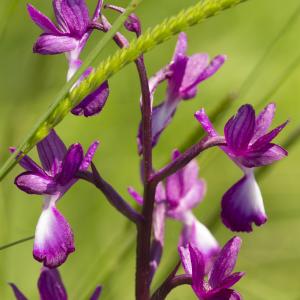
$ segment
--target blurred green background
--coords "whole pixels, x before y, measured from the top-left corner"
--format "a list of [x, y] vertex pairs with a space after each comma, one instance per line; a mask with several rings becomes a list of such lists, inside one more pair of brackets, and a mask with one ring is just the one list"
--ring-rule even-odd
[[[172, 123], [164, 133], [154, 152], [155, 167], [159, 167], [169, 159], [171, 150], [182, 145], [199, 126], [192, 116], [199, 107], [205, 107], [208, 113], [212, 113], [220, 101], [229, 94], [238, 92], [250, 73], [287, 23], [289, 24], [265, 57], [233, 106], [222, 115], [217, 125], [220, 130], [226, 120], [241, 103], [251, 103], [260, 108], [267, 101], [275, 101], [278, 106], [274, 126], [288, 118], [292, 121], [278, 140], [284, 142], [300, 123], [300, 70], [299, 66], [300, 44], [299, 38], [300, 20], [299, 0], [250, 0], [244, 4], [223, 13], [189, 30], [189, 53], [206, 52], [212, 56], [218, 54], [227, 54], [229, 59], [221, 70], [213, 77], [201, 85], [196, 99], [181, 104]], [[259, 181], [269, 219], [265, 226], [255, 228], [252, 234], [241, 234], [244, 241], [236, 270], [246, 271], [247, 276], [236, 286], [246, 300], [293, 300], [300, 299], [300, 214], [299, 155], [300, 145], [296, 140], [288, 158], [274, 165]], [[78, 182], [64, 197], [58, 206], [72, 226], [76, 240], [76, 251], [60, 269], [70, 298], [76, 300], [86, 299], [96, 284], [103, 284], [104, 288], [102, 299], [117, 299], [128, 300], [134, 298], [135, 239], [135, 228], [109, 206], [102, 194], [85, 182]], [[1, 104], [0, 125], [1, 164], [8, 156], [8, 147], [19, 143], [49, 105], [64, 83], [67, 65], [64, 56], [41, 56], [32, 54], [32, 46], [40, 31], [30, 20], [26, 11], [26, 2], [21, 0], [1, 0], [0, 11], [0, 98]], [[127, 186], [132, 185], [141, 191], [139, 176], [139, 160], [136, 153], [136, 131], [140, 119], [138, 78], [134, 66], [129, 65], [110, 80], [111, 95], [105, 109], [98, 117], [86, 119], [69, 115], [56, 129], [67, 145], [79, 141], [86, 147], [95, 139], [101, 140], [101, 146], [95, 158], [95, 162], [105, 179], [113, 183], [118, 191], [132, 203], [126, 192]], [[42, 200], [40, 196], [30, 196], [16, 189], [13, 183], [14, 178], [21, 170], [17, 166], [0, 185], [0, 246], [34, 234], [35, 226], [41, 210]], [[32, 259], [32, 240], [0, 252], [0, 299], [14, 299], [7, 282], [15, 282], [29, 299], [38, 299], [36, 283], [41, 265]], [[219, 211], [222, 194], [241, 177], [240, 170], [220, 151], [216, 149], [199, 158], [201, 174], [208, 182], [208, 192], [205, 200], [194, 212], [204, 224], [210, 224], [214, 213]], [[143, 28], [152, 27], [164, 19], [197, 2], [193, 0], [144, 0], [137, 12], [143, 23]], [[170, 220], [167, 225], [167, 243], [162, 264], [153, 285], [155, 287], [176, 261], [176, 248], [181, 225]], [[176, 37], [150, 52], [145, 57], [149, 75], [153, 74], [170, 61], [176, 40]], [[220, 224], [216, 224], [212, 230], [222, 245], [234, 234]], [[167, 299], [196, 299], [189, 287], [179, 287]], [[50, 1], [34, 0], [30, 2], [48, 15], [53, 17]], [[101, 37], [102, 33], [95, 32], [84, 52], [85, 56]], [[111, 42], [102, 54], [103, 59], [116, 50], [116, 46]], [[165, 87], [161, 87], [156, 96], [157, 103], [164, 98]], [[115, 0], [110, 3], [125, 6], [128, 2]], [[92, 10], [97, 0], [87, 1]], [[108, 17], [113, 20], [116, 15], [108, 13]], [[34, 150], [31, 155], [37, 157]]]

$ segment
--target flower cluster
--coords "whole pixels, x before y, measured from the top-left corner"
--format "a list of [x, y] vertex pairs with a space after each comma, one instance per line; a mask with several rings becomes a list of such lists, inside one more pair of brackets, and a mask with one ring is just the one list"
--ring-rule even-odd
[[[70, 225], [57, 208], [57, 203], [70, 188], [80, 179], [88, 181], [101, 191], [112, 206], [136, 225], [137, 233], [136, 297], [140, 300], [161, 299], [175, 286], [187, 283], [191, 285], [199, 300], [237, 300], [242, 299], [240, 294], [231, 287], [243, 277], [243, 272], [233, 273], [241, 243], [240, 237], [234, 237], [221, 249], [217, 240], [206, 226], [198, 221], [194, 209], [203, 201], [207, 188], [205, 180], [199, 177], [199, 167], [196, 157], [202, 152], [214, 146], [218, 147], [243, 171], [243, 177], [226, 192], [221, 201], [221, 218], [225, 226], [232, 231], [251, 232], [253, 223], [259, 226], [267, 221], [262, 195], [255, 178], [255, 168], [269, 165], [287, 156], [287, 151], [280, 146], [273, 143], [273, 139], [286, 127], [287, 121], [269, 132], [275, 111], [275, 104], [271, 103], [257, 116], [253, 107], [249, 104], [241, 106], [236, 114], [229, 119], [224, 127], [224, 135], [219, 135], [203, 108], [196, 112], [195, 116], [205, 131], [206, 136], [183, 153], [174, 149], [170, 163], [156, 171], [152, 164], [152, 149], [158, 142], [161, 135], [173, 118], [181, 102], [195, 98], [198, 92], [198, 86], [217, 72], [225, 62], [227, 56], [219, 55], [210, 60], [208, 54], [202, 53], [187, 56], [187, 35], [180, 32], [172, 61], [148, 80], [143, 55], [135, 61], [140, 78], [142, 94], [140, 102], [142, 117], [138, 130], [138, 153], [143, 156], [141, 160], [142, 169], [143, 197], [132, 187], [128, 188], [128, 192], [141, 207], [141, 211], [130, 206], [109, 182], [105, 181], [92, 161], [99, 144], [98, 140], [93, 142], [85, 154], [81, 145], [77, 143], [67, 148], [53, 129], [47, 137], [36, 145], [41, 165], [22, 153], [18, 153], [18, 162], [25, 171], [15, 178], [15, 185], [25, 193], [43, 196], [43, 208], [36, 227], [33, 251], [34, 258], [43, 264], [38, 283], [40, 298], [46, 300], [67, 300], [67, 294], [57, 268], [67, 260], [69, 254], [75, 250], [73, 233]], [[98, 1], [94, 14], [90, 18], [87, 6], [84, 0], [52, 0], [57, 25], [29, 3], [28, 11], [31, 18], [43, 31], [33, 47], [33, 52], [41, 54], [66, 54], [69, 66], [66, 80], [70, 80], [82, 65], [80, 55], [94, 29], [106, 33], [112, 26], [102, 12], [105, 7], [122, 14], [126, 10], [114, 5], [103, 5], [102, 0]], [[154, 294], [150, 296], [150, 285], [162, 258], [165, 238], [165, 226], [167, 218], [180, 222], [182, 227], [178, 243], [179, 256], [186, 274], [176, 276], [179, 264]], [[107, 80], [99, 86], [71, 110], [74, 115], [92, 116], [101, 112], [109, 96], [109, 88]], [[139, 18], [132, 13], [124, 24], [127, 31], [135, 33], [138, 38], [141, 34], [142, 28]], [[166, 81], [167, 87], [165, 98], [160, 104], [154, 105], [156, 91], [159, 85]], [[128, 43], [127, 38], [117, 31], [113, 39], [119, 47], [125, 47]], [[88, 68], [74, 84], [73, 88], [93, 72], [93, 68]], [[16, 299], [21, 300], [27, 299], [15, 285], [11, 284]], [[96, 300], [100, 297], [101, 288], [99, 285], [89, 299]]]

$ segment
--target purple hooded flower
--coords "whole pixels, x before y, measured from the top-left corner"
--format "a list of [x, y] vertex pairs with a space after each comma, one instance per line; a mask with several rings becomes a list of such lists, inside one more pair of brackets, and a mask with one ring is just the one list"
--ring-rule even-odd
[[[222, 201], [222, 218], [225, 225], [233, 231], [252, 231], [252, 225], [253, 221], [257, 226], [264, 224], [267, 220], [261, 193], [254, 176], [254, 168], [271, 164], [283, 158], [287, 155], [287, 151], [278, 145], [271, 142], [287, 124], [286, 122], [268, 132], [274, 116], [275, 110], [275, 104], [271, 103], [255, 118], [255, 112], [252, 106], [248, 104], [241, 107], [236, 115], [231, 118], [226, 124], [224, 130], [227, 146], [222, 148], [225, 153], [241, 168], [245, 176], [229, 189], [224, 195]], [[207, 133], [211, 136], [217, 136], [218, 134], [203, 109], [197, 112], [195, 116]]]
[[235, 290], [231, 289], [234, 284], [239, 281], [244, 274], [243, 272], [232, 273], [233, 269], [234, 269], [242, 240], [238, 237], [234, 237], [224, 246], [214, 263], [208, 276], [208, 282], [204, 281], [205, 273], [205, 262], [202, 253], [197, 248], [190, 245], [187, 247], [180, 247], [179, 250], [180, 255], [183, 266], [186, 273], [192, 276], [192, 287], [199, 300], [242, 300], [241, 296]]
[[[69, 68], [66, 80], [70, 80], [83, 63], [79, 58], [80, 54], [84, 47], [92, 31], [93, 23], [97, 21], [100, 15], [103, 0], [99, 0], [92, 20], [90, 20], [87, 6], [84, 0], [53, 0], [53, 5], [56, 18], [58, 23], [58, 27], [47, 17], [28, 3], [28, 11], [32, 20], [44, 31], [40, 36], [34, 46], [33, 51], [40, 54], [55, 54], [66, 53], [69, 64]], [[75, 115], [83, 115], [87, 117], [100, 113], [104, 106], [109, 95], [108, 81], [105, 81], [93, 92], [81, 101], [71, 112]], [[76, 86], [92, 72], [94, 68], [88, 68], [75, 85]]]
[[56, 209], [56, 203], [73, 184], [77, 181], [76, 174], [79, 171], [84, 171], [88, 169], [99, 143], [100, 142], [94, 142], [89, 149], [84, 157], [82, 146], [79, 144], [73, 144], [68, 149], [57, 135], [53, 129], [48, 136], [37, 145], [37, 149], [43, 168], [38, 165], [28, 157], [26, 155], [19, 163], [26, 171], [15, 178], [15, 183], [18, 188], [29, 194], [44, 195], [44, 201], [43, 210], [36, 228], [33, 255], [38, 261], [43, 262], [45, 266], [52, 268], [59, 266], [66, 260], [69, 254], [75, 250], [74, 245], [73, 233], [69, 224], [61, 213]]
[[[187, 38], [185, 33], [180, 33], [173, 58], [170, 64], [159, 72], [152, 78], [151, 77], [149, 85], [151, 96], [153, 97], [159, 83], [167, 80], [167, 93], [165, 101], [153, 108], [152, 119], [152, 140], [153, 148], [157, 143], [162, 132], [170, 122], [176, 111], [177, 107], [182, 100], [186, 100], [194, 98], [197, 94], [198, 85], [218, 71], [227, 58], [223, 55], [217, 56], [210, 61], [209, 56], [201, 53], [190, 56], [190, 57], [186, 55], [187, 49]], [[139, 152], [142, 153], [142, 133], [140, 127], [138, 135], [138, 144]]]
[[[68, 298], [65, 288], [58, 270], [56, 269], [51, 269], [43, 267], [41, 271], [40, 276], [38, 282], [38, 287], [40, 298], [42, 300], [67, 300]], [[19, 300], [28, 300], [23, 294], [17, 287], [17, 286], [11, 283], [11, 286], [16, 299]], [[102, 288], [100, 285], [95, 290], [89, 300], [98, 300], [100, 296]]]
[[[206, 184], [204, 180], [199, 178], [199, 168], [196, 160], [193, 160], [183, 168], [174, 174], [168, 177], [166, 181], [166, 188], [161, 182], [158, 186], [156, 192], [156, 202], [153, 219], [154, 229], [154, 237], [163, 247], [165, 219], [167, 217], [180, 221], [183, 226], [179, 243], [180, 246], [191, 244], [200, 250], [206, 262], [207, 267], [209, 266], [211, 259], [220, 251], [218, 243], [209, 230], [201, 223], [197, 220], [192, 211], [203, 199], [206, 192]], [[141, 205], [143, 200], [140, 195], [131, 188], [130, 187], [129, 192], [134, 199]], [[177, 149], [173, 153], [173, 157], [174, 161], [181, 154]]]
[[99, 0], [92, 20], [90, 19], [87, 5], [84, 0], [53, 0], [53, 6], [58, 26], [57, 26], [46, 16], [29, 3], [28, 6], [28, 11], [31, 18], [37, 26], [39, 26], [43, 31], [33, 47], [34, 52], [42, 54], [52, 54], [67, 53], [71, 56], [73, 61], [78, 59], [80, 53], [85, 45], [90, 34], [92, 22], [97, 20], [99, 17], [102, 4], [102, 0]]

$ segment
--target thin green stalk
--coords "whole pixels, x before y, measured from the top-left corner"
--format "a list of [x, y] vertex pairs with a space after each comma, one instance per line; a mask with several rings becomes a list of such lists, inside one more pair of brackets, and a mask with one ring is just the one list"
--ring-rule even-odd
[[8, 244], [6, 244], [2, 246], [0, 246], [0, 251], [4, 250], [17, 245], [21, 244], [30, 240], [33, 240], [34, 238], [34, 236], [29, 236], [31, 237], [27, 237], [13, 242]]
[[97, 88], [102, 82], [106, 80], [143, 54], [169, 39], [174, 35], [190, 27], [195, 25], [208, 18], [213, 16], [219, 12], [249, 0], [204, 0], [186, 10], [156, 26], [154, 29], [148, 31], [130, 44], [128, 48], [117, 51], [114, 55], [100, 64], [90, 76], [79, 85], [71, 91], [70, 90], [73, 85], [78, 79], [85, 69], [97, 59], [101, 50], [113, 36], [128, 16], [142, 0], [133, 0], [124, 14], [119, 17], [111, 29], [98, 44], [91, 53], [88, 58], [71, 80], [66, 84], [58, 95], [55, 101], [50, 107], [47, 112], [34, 127], [15, 153], [6, 161], [0, 171], [0, 181], [4, 178], [16, 164], [15, 157], [21, 151], [27, 153], [42, 139], [48, 134], [50, 130], [60, 123], [69, 112], [75, 106], [86, 96]]

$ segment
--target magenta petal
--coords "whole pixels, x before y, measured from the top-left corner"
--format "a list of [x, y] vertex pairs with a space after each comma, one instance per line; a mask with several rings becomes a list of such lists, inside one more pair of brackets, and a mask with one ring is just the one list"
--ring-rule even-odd
[[269, 144], [265, 146], [265, 150], [263, 151], [251, 151], [247, 153], [247, 154], [237, 160], [242, 164], [242, 165], [249, 168], [269, 165], [275, 162], [276, 161], [280, 160], [288, 155], [288, 153], [286, 150], [279, 146], [274, 144]]
[[31, 18], [35, 23], [38, 26], [46, 33], [56, 35], [60, 35], [62, 34], [53, 23], [50, 19], [38, 10], [33, 6], [31, 4], [27, 4], [27, 9], [29, 14]]
[[186, 274], [191, 275], [193, 273], [191, 260], [189, 248], [187, 246], [185, 247], [182, 246], [178, 248], [179, 253], [181, 260], [181, 262]]
[[132, 15], [131, 13], [125, 22], [124, 25], [127, 30], [131, 32], [135, 32], [138, 35], [142, 34], [141, 33], [141, 23], [139, 19], [136, 15], [132, 13]]
[[212, 123], [211, 122], [204, 109], [203, 108], [201, 109], [195, 113], [195, 117], [201, 125], [206, 133], [211, 137], [219, 136], [218, 135], [218, 134], [214, 128]]
[[43, 167], [46, 172], [53, 176], [57, 175], [61, 170], [61, 165], [65, 155], [67, 151], [66, 147], [62, 141], [58, 136], [54, 130], [51, 130], [47, 137], [37, 144], [37, 148], [40, 159]]
[[236, 272], [226, 277], [221, 283], [222, 289], [229, 288], [230, 288], [242, 278], [245, 274], [244, 272]]
[[252, 223], [254, 223], [258, 226], [262, 225], [267, 221], [267, 217], [265, 211], [262, 196], [258, 185], [255, 179], [254, 174], [249, 172], [249, 174], [245, 175], [242, 179], [232, 186], [224, 195], [222, 201], [222, 210], [221, 215], [223, 222], [227, 227], [233, 231], [239, 231], [248, 232], [252, 231]]
[[224, 130], [226, 141], [228, 146], [233, 152], [238, 153], [241, 151], [247, 150], [249, 143], [253, 136], [255, 127], [255, 112], [252, 106], [247, 104], [240, 107], [237, 114], [230, 119], [226, 124]]
[[102, 287], [100, 286], [98, 286], [95, 290], [90, 298], [90, 300], [98, 300], [100, 297], [102, 291]]
[[15, 284], [11, 283], [8, 284], [11, 286], [11, 287], [14, 293], [14, 295], [16, 299], [17, 300], [27, 300], [27, 299], [24, 295], [18, 288]]
[[80, 166], [80, 170], [82, 171], [86, 171], [88, 169], [92, 162], [94, 156], [98, 148], [100, 143], [99, 141], [96, 141], [92, 143], [86, 153]]
[[185, 56], [179, 55], [178, 54], [175, 61], [170, 65], [169, 69], [171, 74], [168, 79], [168, 89], [167, 94], [168, 92], [168, 97], [167, 102], [171, 103], [176, 101], [181, 98], [180, 91], [179, 93], [182, 84], [183, 78], [184, 78], [187, 65], [189, 58]]
[[89, 14], [87, 6], [84, 0], [62, 0], [61, 3], [61, 12], [60, 10], [61, 15], [71, 34], [80, 37], [87, 31], [87, 28], [89, 24]]
[[33, 48], [33, 52], [45, 55], [51, 55], [58, 54], [66, 52], [69, 52], [75, 49], [78, 45], [78, 41], [75, 39], [71, 37], [65, 36], [61, 36], [49, 34], [42, 34], [38, 39], [35, 44]]
[[187, 99], [186, 94], [188, 90], [196, 86], [198, 78], [199, 78], [208, 65], [209, 63], [209, 58], [208, 54], [195, 54], [188, 58], [188, 59], [180, 88], [180, 92], [182, 96], [182, 98]]
[[173, 62], [176, 61], [178, 56], [185, 56], [187, 51], [187, 35], [183, 32], [181, 32], [178, 36], [178, 38], [174, 53], [172, 60]]
[[25, 172], [16, 177], [15, 182], [18, 188], [25, 192], [29, 194], [35, 194], [39, 195], [46, 194], [52, 194], [56, 192], [57, 188], [56, 182], [50, 177], [46, 176], [47, 175], [42, 176], [39, 174], [34, 173], [30, 172]]
[[220, 287], [225, 280], [230, 276], [235, 266], [237, 258], [242, 242], [242, 240], [238, 237], [234, 237], [228, 241], [222, 249], [219, 255], [214, 264], [210, 274], [209, 275], [209, 285], [214, 289]]
[[79, 144], [73, 144], [73, 145], [69, 147], [68, 151], [65, 156], [62, 165], [62, 169], [60, 174], [58, 180], [61, 185], [65, 185], [69, 183], [75, 176], [78, 171], [81, 164], [83, 160], [83, 150], [81, 145]]
[[219, 253], [220, 249], [217, 241], [208, 228], [201, 223], [193, 216], [193, 221], [189, 224], [184, 224], [183, 229], [181, 233], [180, 240], [180, 246], [186, 246], [189, 244], [198, 249], [202, 254], [205, 265], [205, 273], [209, 270], [214, 257]]
[[285, 127], [288, 123], [288, 121], [285, 122], [268, 133], [262, 136], [256, 140], [254, 144], [251, 145], [251, 151], [252, 149], [255, 151], [259, 150], [272, 141]]
[[163, 247], [164, 241], [165, 224], [166, 212], [166, 207], [165, 203], [161, 202], [163, 203], [156, 203], [153, 214], [153, 232], [155, 240], [160, 242], [160, 243]]
[[59, 273], [57, 269], [49, 269], [45, 267], [44, 267], [41, 272], [38, 282], [38, 286], [41, 300], [49, 300], [53, 299], [58, 300], [67, 300], [67, 294]]
[[276, 108], [276, 105], [273, 103], [271, 103], [266, 106], [256, 119], [256, 123], [254, 136], [252, 140], [252, 142], [254, 142], [260, 137], [267, 133], [267, 131], [271, 125], [272, 121], [273, 120]]
[[204, 299], [207, 300], [242, 300], [240, 294], [233, 290], [229, 289], [224, 289], [222, 290], [216, 294], [213, 294], [213, 295], [206, 298]]
[[191, 245], [188, 246], [189, 249], [191, 261], [192, 269], [192, 277], [193, 285], [192, 285], [195, 290], [199, 291], [203, 290], [203, 286], [204, 284], [203, 279], [205, 275], [205, 261], [204, 261], [202, 253], [196, 248]]
[[143, 197], [132, 187], [128, 187], [128, 189], [127, 190], [131, 197], [141, 206], [143, 205]]
[[[19, 165], [25, 169], [27, 171], [32, 172], [38, 174], [45, 175], [45, 173], [41, 167], [33, 161], [30, 157], [26, 155], [21, 155], [24, 157], [19, 161]], [[10, 147], [9, 150], [12, 154], [13, 153], [16, 151], [16, 148], [14, 147]], [[20, 152], [17, 156], [17, 159], [20, 158], [21, 154]]]
[[[181, 89], [180, 89], [183, 99], [189, 99], [195, 97], [197, 92], [197, 85], [203, 81], [207, 79], [216, 73], [224, 63], [226, 59], [226, 56], [220, 55], [216, 57], [209, 63], [209, 59], [208, 55], [204, 54], [196, 54], [189, 59], [186, 70], [185, 75]], [[207, 56], [207, 61], [205, 60]]]
[[86, 117], [93, 116], [101, 112], [104, 106], [109, 95], [109, 90], [108, 83], [106, 80], [103, 84], [92, 93], [82, 100], [76, 107], [72, 109], [72, 113], [75, 115], [83, 115]]
[[74, 244], [73, 234], [70, 226], [66, 220], [63, 216], [53, 205], [49, 207], [44, 209], [40, 217], [36, 228], [34, 245], [33, 254], [35, 258], [39, 261], [44, 263], [44, 265], [50, 268], [55, 268], [62, 264], [67, 258], [69, 254], [75, 251]]

